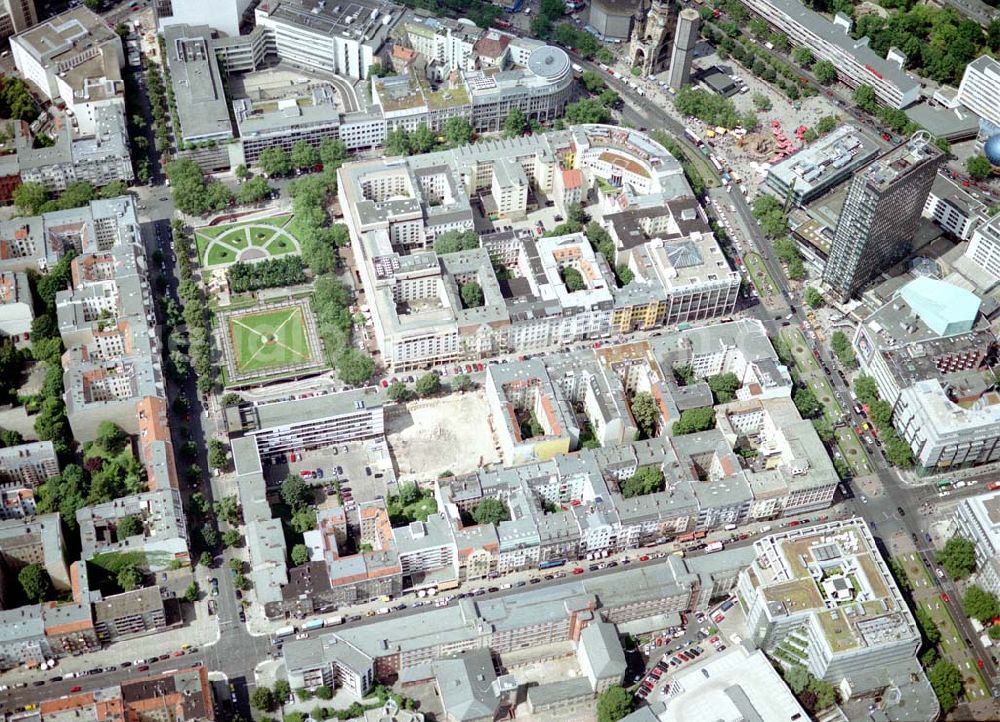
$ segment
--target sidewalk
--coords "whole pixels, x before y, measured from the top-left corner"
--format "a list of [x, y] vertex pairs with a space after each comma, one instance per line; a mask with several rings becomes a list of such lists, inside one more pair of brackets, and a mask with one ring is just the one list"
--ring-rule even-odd
[[[220, 631], [215, 616], [209, 615], [207, 606], [209, 585], [207, 579], [198, 578], [203, 595], [193, 606], [182, 601], [183, 624], [177, 627], [116, 642], [98, 651], [75, 657], [71, 656], [59, 658], [55, 667], [49, 670], [29, 670], [21, 666], [3, 673], [4, 683], [9, 684], [23, 681], [28, 683], [40, 679], [46, 680], [58, 675], [63, 676], [68, 672], [83, 672], [98, 667], [118, 666], [123, 662], [176, 653], [186, 643], [198, 648], [216, 644], [220, 638]], [[178, 664], [183, 664], [183, 657], [178, 657]], [[135, 665], [128, 670], [136, 671]]]

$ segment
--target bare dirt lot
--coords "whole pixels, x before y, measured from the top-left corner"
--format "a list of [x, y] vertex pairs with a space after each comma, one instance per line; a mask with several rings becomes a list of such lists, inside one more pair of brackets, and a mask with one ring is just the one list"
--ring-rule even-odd
[[484, 464], [500, 462], [489, 420], [489, 408], [484, 393], [479, 391], [448, 395], [442, 398], [417, 401], [393, 408], [386, 418], [387, 440], [398, 469], [399, 481], [422, 481], [435, 479], [448, 470], [457, 475], [474, 471]]

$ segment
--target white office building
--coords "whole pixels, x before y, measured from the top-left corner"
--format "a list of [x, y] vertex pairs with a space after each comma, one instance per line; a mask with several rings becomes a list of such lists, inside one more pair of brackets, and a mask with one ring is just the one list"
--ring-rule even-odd
[[864, 692], [872, 669], [911, 663], [922, 641], [917, 626], [864, 520], [854, 518], [801, 529], [789, 529], [754, 542], [756, 558], [739, 576], [737, 596], [747, 616], [746, 623], [753, 643], [781, 663], [800, 663], [813, 675], [839, 686], [846, 677], [855, 692]]
[[979, 224], [972, 236], [965, 257], [971, 261], [976, 274], [975, 279], [976, 283], [984, 288], [989, 288], [1000, 282], [1000, 213], [987, 222]]
[[161, 31], [166, 27], [179, 24], [195, 25], [207, 25], [213, 29], [231, 36], [239, 35], [241, 21], [250, 6], [254, 4], [254, 0], [194, 0], [158, 0], [154, 5], [158, 27]]
[[977, 563], [976, 581], [984, 589], [994, 594], [1000, 595], [1000, 491], [995, 491], [961, 500], [956, 509], [954, 518], [957, 529], [957, 534], [974, 543]]
[[933, 183], [922, 213], [924, 217], [933, 220], [946, 232], [965, 242], [971, 239], [975, 230], [987, 218], [988, 210], [986, 206], [963, 189], [951, 179], [942, 174], [938, 174]]
[[866, 84], [871, 86], [880, 102], [892, 108], [901, 109], [915, 103], [920, 97], [920, 83], [902, 70], [900, 63], [882, 57], [870, 49], [867, 38], [854, 39], [849, 35], [851, 20], [839, 14], [832, 23], [821, 15], [807, 8], [798, 0], [747, 0], [746, 6], [778, 30], [786, 34], [793, 46], [805, 47], [819, 60], [829, 60], [835, 67], [840, 81], [853, 88]]
[[959, 87], [957, 101], [995, 127], [1000, 129], [1000, 61], [985, 54], [967, 65]]
[[367, 78], [376, 56], [403, 12], [403, 7], [381, 0], [356, 0], [350, 3], [316, 2], [309, 0], [270, 0], [259, 5], [255, 11], [256, 25], [267, 33], [269, 46], [283, 62], [309, 69], [322, 70], [355, 79]]
[[126, 62], [122, 41], [100, 16], [85, 7], [80, 6], [55, 16], [11, 39], [11, 50], [16, 68], [23, 77], [34, 85], [49, 100], [61, 99], [70, 111], [77, 112], [76, 103], [87, 103], [103, 98], [104, 92], [97, 86], [91, 86], [89, 92], [84, 92], [89, 83], [102, 80], [117, 84], [117, 92], [121, 92], [121, 69]]

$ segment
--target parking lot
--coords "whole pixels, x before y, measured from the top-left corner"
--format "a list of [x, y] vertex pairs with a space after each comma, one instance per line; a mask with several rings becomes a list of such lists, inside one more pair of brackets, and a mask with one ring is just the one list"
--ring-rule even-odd
[[309, 472], [315, 475], [311, 479], [317, 484], [321, 484], [332, 494], [335, 490], [335, 482], [339, 481], [342, 493], [347, 487], [350, 496], [355, 502], [371, 501], [380, 496], [386, 496], [388, 488], [393, 483], [393, 476], [383, 444], [368, 442], [352, 442], [315, 450], [294, 452], [294, 461], [291, 454], [286, 455], [286, 462], [265, 466], [265, 477], [269, 486], [277, 486], [289, 475], [298, 475], [310, 478]]
[[683, 616], [684, 626], [655, 635], [640, 649], [647, 662], [647, 671], [643, 678], [632, 678], [640, 684], [634, 693], [638, 700], [658, 699], [664, 696], [675, 673], [691, 665], [702, 662], [712, 655], [723, 651], [730, 645], [741, 641], [740, 632], [744, 623], [743, 612], [733, 596], [705, 611], [696, 611]]

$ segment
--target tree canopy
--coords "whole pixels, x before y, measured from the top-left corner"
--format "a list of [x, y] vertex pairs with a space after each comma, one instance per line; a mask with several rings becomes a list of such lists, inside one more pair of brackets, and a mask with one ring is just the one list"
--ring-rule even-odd
[[632, 397], [630, 405], [632, 414], [642, 438], [652, 438], [660, 421], [661, 417], [657, 403], [650, 392], [638, 392]]
[[414, 387], [417, 394], [424, 397], [433, 395], [439, 392], [441, 389], [440, 379], [438, 375], [434, 373], [426, 373], [418, 378]]
[[25, 597], [30, 603], [39, 603], [46, 600], [51, 589], [51, 581], [48, 573], [40, 564], [28, 564], [18, 572], [18, 581]]
[[313, 492], [301, 477], [295, 474], [289, 474], [282, 483], [281, 490], [281, 496], [283, 501], [294, 511], [299, 511], [307, 507], [313, 500]]
[[433, 246], [434, 250], [437, 254], [442, 255], [459, 251], [471, 250], [479, 247], [479, 235], [473, 230], [466, 230], [464, 231], [454, 230], [443, 232], [435, 238]]
[[688, 85], [681, 88], [674, 98], [674, 105], [681, 114], [694, 116], [711, 126], [721, 126], [730, 130], [740, 124], [740, 116], [732, 100], [708, 91]]
[[707, 378], [707, 382], [713, 394], [716, 403], [721, 404], [731, 402], [735, 397], [735, 393], [740, 387], [740, 382], [738, 377], [734, 373], [729, 372]]
[[942, 659], [936, 662], [931, 668], [927, 670], [927, 675], [933, 689], [938, 698], [942, 712], [946, 713], [954, 709], [964, 689], [964, 683], [960, 671], [951, 663]]
[[971, 541], [961, 536], [952, 536], [946, 543], [943, 549], [937, 553], [938, 561], [947, 573], [954, 579], [962, 579], [976, 570], [975, 546]]
[[849, 339], [843, 331], [837, 330], [831, 335], [830, 342], [831, 347], [841, 364], [848, 369], [853, 369], [857, 367], [857, 359]]
[[813, 418], [819, 416], [822, 411], [822, 406], [811, 389], [807, 387], [800, 387], [794, 393], [793, 400], [800, 415], [804, 418]]
[[613, 685], [604, 690], [599, 696], [597, 702], [597, 722], [617, 722], [631, 713], [632, 707], [630, 695], [624, 688], [618, 685]]
[[472, 515], [477, 524], [496, 524], [510, 519], [510, 515], [506, 506], [500, 499], [493, 497], [486, 497], [474, 509]]
[[976, 619], [985, 624], [1000, 614], [1000, 605], [996, 596], [977, 585], [972, 585], [967, 590], [963, 599], [963, 608], [967, 616]]
[[621, 486], [622, 495], [626, 498], [654, 493], [663, 490], [665, 478], [661, 469], [655, 466], [650, 465], [638, 468]]
[[699, 407], [697, 408], [683, 410], [679, 420], [674, 423], [672, 430], [673, 435], [677, 436], [707, 430], [715, 427], [715, 411], [713, 407]]

